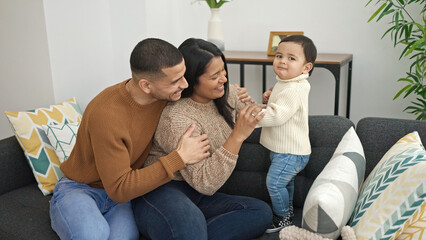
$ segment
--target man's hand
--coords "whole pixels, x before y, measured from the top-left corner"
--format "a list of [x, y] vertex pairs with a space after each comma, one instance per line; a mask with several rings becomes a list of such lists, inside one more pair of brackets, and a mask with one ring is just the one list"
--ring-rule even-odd
[[183, 134], [178, 143], [177, 151], [180, 156], [185, 164], [194, 164], [200, 161], [209, 157], [210, 155], [209, 151], [210, 147], [208, 138], [206, 134], [201, 135], [196, 137], [191, 136], [195, 128], [195, 124], [192, 124], [184, 134]]
[[270, 88], [270, 89], [263, 93], [262, 98], [262, 103], [266, 104], [267, 102], [268, 104], [269, 98], [270, 96], [273, 88]]
[[242, 88], [240, 87], [236, 84], [233, 85], [236, 87], [237, 91], [238, 98], [242, 103], [251, 104], [255, 103], [255, 101], [251, 98], [246, 89], [247, 88]]

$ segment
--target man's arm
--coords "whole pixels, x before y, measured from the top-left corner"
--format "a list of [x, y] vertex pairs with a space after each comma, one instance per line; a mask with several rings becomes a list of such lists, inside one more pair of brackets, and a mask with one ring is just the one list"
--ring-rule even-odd
[[[171, 150], [168, 155], [161, 157], [158, 162], [146, 168], [137, 168], [131, 164], [132, 155], [136, 152], [129, 149], [128, 139], [122, 138], [123, 134], [119, 132], [98, 130], [92, 134], [92, 139], [96, 168], [104, 188], [111, 199], [117, 202], [125, 202], [145, 194], [166, 183], [173, 179], [175, 172], [185, 167], [185, 165], [199, 161], [209, 155], [209, 143], [206, 136], [190, 137], [193, 131], [193, 127], [191, 127], [182, 137], [178, 135], [179, 143], [179, 148]], [[141, 162], [140, 167], [150, 152], [152, 143], [151, 138], [147, 138], [146, 143], [130, 147], [141, 149], [140, 154], [136, 153], [138, 158], [135, 163]], [[199, 149], [196, 152], [193, 148]], [[104, 128], [95, 128], [98, 129], [106, 129]]]

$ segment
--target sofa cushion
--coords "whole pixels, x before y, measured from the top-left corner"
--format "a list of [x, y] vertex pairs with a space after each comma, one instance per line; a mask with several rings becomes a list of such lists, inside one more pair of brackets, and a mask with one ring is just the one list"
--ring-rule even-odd
[[[266, 187], [266, 175], [270, 164], [269, 155], [269, 150], [268, 150], [258, 143], [250, 142], [245, 142], [241, 147], [235, 169], [230, 177], [219, 191], [229, 194], [249, 196], [260, 199], [266, 202], [270, 202], [268, 191]], [[260, 129], [257, 129], [251, 134], [260, 137]]]
[[22, 149], [17, 141], [16, 137], [13, 136], [0, 140], [0, 195], [7, 192], [35, 182], [35, 180]]
[[15, 135], [24, 151], [36, 179], [39, 184], [38, 186], [41, 191], [46, 195], [52, 192], [57, 181], [63, 175], [59, 168], [60, 162], [48, 139], [42, 127], [44, 125], [55, 123], [59, 124], [66, 123], [77, 122], [81, 121], [82, 113], [74, 97], [71, 99], [60, 104], [50, 106], [46, 108], [40, 108], [28, 111], [14, 112], [5, 111], [5, 113], [11, 124], [14, 130]]
[[52, 196], [45, 196], [41, 194], [37, 187], [37, 185], [34, 181], [34, 183], [9, 192], [1, 195], [0, 198], [0, 239], [60, 239], [51, 228], [50, 224], [49, 209], [49, 201]]
[[425, 176], [426, 168], [426, 152], [422, 144], [419, 136], [417, 132], [413, 132], [403, 137], [389, 149], [369, 175], [363, 185], [351, 219], [350, 224], [354, 229], [358, 239], [386, 239], [398, 237], [412, 220], [416, 211], [421, 208], [421, 204], [426, 200], [426, 180]]
[[353, 127], [351, 127], [343, 137], [330, 160], [315, 180], [308, 194], [304, 204], [302, 227], [312, 232], [317, 233], [323, 237], [335, 239], [340, 235], [341, 230], [347, 223], [351, 215], [355, 205], [360, 187], [364, 179], [365, 167], [365, 159], [363, 149], [360, 141]]
[[81, 122], [77, 122], [75, 123], [69, 123], [53, 125], [44, 125], [42, 126], [47, 136], [59, 159], [60, 163], [63, 163], [70, 155], [75, 144], [78, 129]]

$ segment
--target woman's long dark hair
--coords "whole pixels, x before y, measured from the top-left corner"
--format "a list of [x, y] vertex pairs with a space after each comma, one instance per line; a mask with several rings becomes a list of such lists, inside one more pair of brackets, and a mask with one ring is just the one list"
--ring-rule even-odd
[[[184, 75], [187, 81], [189, 86], [182, 93], [182, 98], [191, 97], [194, 91], [194, 86], [199, 85], [199, 77], [205, 73], [207, 65], [209, 64], [213, 57], [218, 56], [222, 58], [227, 75], [228, 74], [226, 61], [224, 56], [220, 49], [216, 47], [213, 43], [200, 39], [193, 38], [189, 38], [182, 43], [178, 48], [182, 54], [184, 58], [186, 67], [186, 71]], [[228, 81], [224, 83], [224, 95], [220, 98], [213, 100], [219, 112], [224, 118], [224, 119], [232, 129], [234, 125], [228, 102], [229, 83]]]

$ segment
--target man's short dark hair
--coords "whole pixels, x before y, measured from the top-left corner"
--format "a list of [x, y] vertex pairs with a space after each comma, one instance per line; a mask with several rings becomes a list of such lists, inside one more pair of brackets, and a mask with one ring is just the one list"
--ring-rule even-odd
[[[130, 65], [132, 72], [133, 79], [136, 75], [139, 77], [143, 77], [152, 80], [156, 78], [166, 76], [162, 70], [162, 69], [172, 67], [177, 65], [183, 61], [183, 56], [177, 48], [171, 44], [163, 40], [155, 38], [148, 38], [141, 41], [136, 45], [131, 54], [130, 61]], [[134, 79], [135, 81], [140, 80], [138, 79]]]
[[309, 38], [303, 35], [290, 35], [290, 36], [283, 38], [280, 42], [280, 43], [287, 42], [293, 42], [301, 45], [303, 49], [306, 61], [312, 63], [313, 67], [309, 73], [310, 76], [314, 68], [314, 64], [317, 56], [317, 50], [312, 40]]

